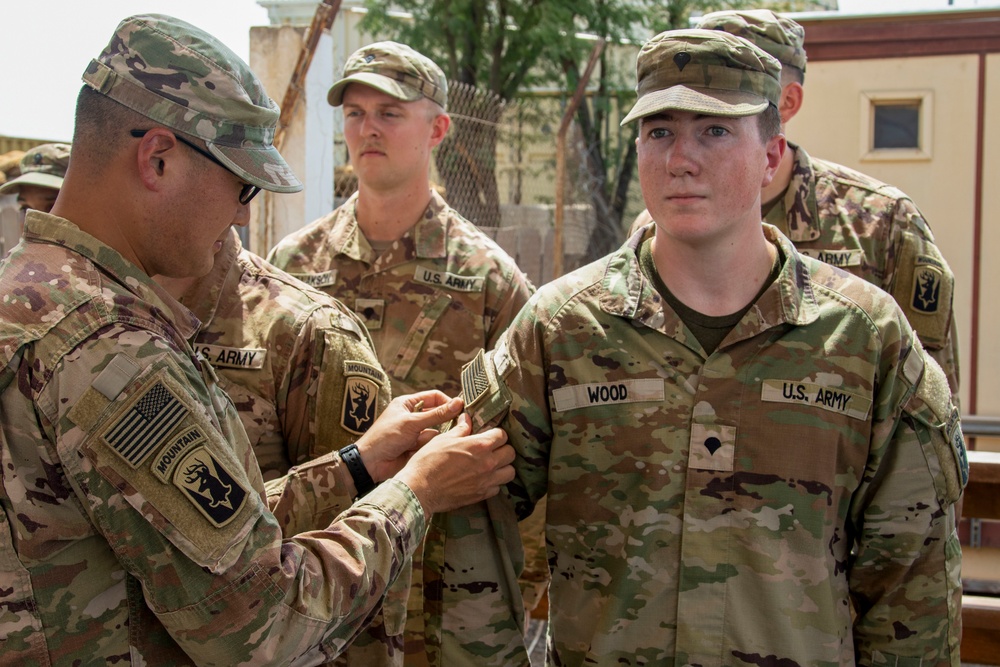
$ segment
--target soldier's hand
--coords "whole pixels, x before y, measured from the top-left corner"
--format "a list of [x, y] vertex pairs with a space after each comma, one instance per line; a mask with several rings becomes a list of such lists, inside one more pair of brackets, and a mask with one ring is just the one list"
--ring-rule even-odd
[[473, 435], [470, 417], [462, 414], [452, 429], [435, 437], [412, 455], [409, 461], [395, 477], [408, 485], [420, 501], [428, 514], [455, 509], [492, 497], [499, 492], [500, 487], [513, 479], [514, 473], [512, 464], [515, 454], [513, 448], [506, 443], [508, 435], [497, 427]]
[[435, 390], [431, 390], [398, 397], [392, 401], [369, 429], [356, 443], [363, 462], [375, 482], [381, 482], [397, 473], [407, 461], [412, 452], [437, 434], [435, 427], [454, 418], [461, 412], [463, 405], [461, 398], [450, 399], [445, 393]]

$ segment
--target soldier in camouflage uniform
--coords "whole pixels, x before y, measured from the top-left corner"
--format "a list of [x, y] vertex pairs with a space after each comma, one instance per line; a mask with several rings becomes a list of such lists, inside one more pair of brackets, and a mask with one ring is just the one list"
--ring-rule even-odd
[[29, 210], [40, 210], [48, 213], [54, 204], [68, 167], [71, 151], [71, 145], [63, 143], [51, 143], [37, 146], [25, 152], [20, 161], [20, 175], [0, 185], [0, 195], [16, 194], [19, 206], [22, 212]]
[[[853, 273], [893, 295], [928, 352], [944, 369], [957, 404], [959, 388], [958, 340], [953, 313], [954, 276], [934, 240], [930, 227], [912, 200], [900, 190], [847, 167], [809, 156], [803, 148], [790, 141], [776, 177], [762, 192], [763, 220], [779, 228], [796, 246], [798, 251]], [[782, 95], [779, 108], [784, 126], [795, 116], [803, 103], [806, 60], [803, 26], [768, 10], [712, 12], [700, 19], [700, 28], [726, 31], [749, 40], [782, 63]], [[633, 224], [632, 231], [651, 220], [645, 212]]]
[[[436, 388], [452, 396], [460, 391], [460, 369], [482, 347], [490, 348], [534, 289], [512, 259], [495, 243], [454, 210], [429, 185], [431, 150], [443, 140], [451, 123], [446, 111], [447, 81], [439, 66], [407, 46], [393, 42], [379, 42], [359, 49], [346, 62], [342, 76], [329, 91], [328, 102], [344, 108], [344, 134], [360, 190], [341, 207], [281, 241], [268, 256], [268, 261], [352, 306], [370, 331], [381, 363], [397, 393]], [[424, 588], [419, 556], [415, 561], [405, 641], [406, 665], [427, 665], [424, 619]], [[390, 645], [354, 657], [354, 665], [399, 664], [399, 637], [377, 637], [371, 642], [390, 641]], [[358, 640], [346, 657], [361, 651], [364, 640]]]
[[[462, 404], [434, 391], [397, 399], [354, 446], [312, 461], [265, 487], [245, 431], [211, 368], [189, 344], [200, 322], [150, 279], [151, 274], [190, 277], [206, 274], [234, 224], [247, 224], [249, 199], [261, 188], [287, 193], [302, 187], [271, 143], [279, 111], [245, 64], [215, 38], [186, 23], [160, 14], [124, 19], [101, 55], [87, 67], [77, 107], [74, 158], [52, 213], [28, 212], [23, 243], [0, 266], [0, 618], [0, 663], [18, 666], [60, 664], [223, 665], [313, 664], [342, 650], [375, 613], [388, 586], [420, 543], [428, 514], [490, 496], [514, 474], [503, 462], [514, 457], [501, 431], [470, 437], [468, 419], [423, 446], [428, 428], [456, 414]], [[343, 508], [343, 498], [367, 493], [363, 499]]]
[[546, 534], [551, 572], [548, 659], [549, 665], [911, 665], [959, 667], [960, 557], [954, 510], [968, 473], [959, 419], [942, 369], [925, 353], [897, 303], [871, 284], [801, 253], [777, 228], [760, 222], [760, 192], [781, 163], [779, 62], [745, 40], [719, 31], [683, 30], [661, 33], [643, 46], [637, 58], [638, 101], [622, 123], [639, 121], [638, 168], [644, 199], [655, 220], [607, 257], [540, 288], [494, 348], [462, 371], [466, 405], [477, 427], [500, 422], [518, 453], [508, 495], [448, 515], [445, 557], [445, 612], [464, 618], [471, 637], [481, 638], [482, 664], [525, 664], [517, 639], [515, 587], [503, 583], [520, 565], [510, 526], [547, 493]]
[[156, 280], [202, 321], [193, 347], [214, 367], [221, 387], [233, 401], [266, 481], [287, 473], [290, 467], [350, 444], [369, 428], [392, 397], [388, 379], [379, 365], [369, 335], [356, 315], [335, 299], [296, 280], [243, 248], [234, 230], [225, 239], [210, 273], [201, 278], [180, 279], [157, 276]]

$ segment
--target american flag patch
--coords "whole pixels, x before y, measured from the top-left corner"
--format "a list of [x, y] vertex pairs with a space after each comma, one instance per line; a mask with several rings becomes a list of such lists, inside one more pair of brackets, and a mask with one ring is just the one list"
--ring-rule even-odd
[[172, 392], [161, 382], [157, 382], [137, 399], [104, 436], [107, 443], [134, 468], [138, 466], [154, 448], [160, 445], [189, 411]]

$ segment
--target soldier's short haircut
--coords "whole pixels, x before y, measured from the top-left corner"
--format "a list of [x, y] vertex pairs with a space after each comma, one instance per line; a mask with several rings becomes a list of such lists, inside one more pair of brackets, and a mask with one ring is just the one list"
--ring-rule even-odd
[[779, 110], [774, 104], [768, 104], [766, 109], [757, 115], [758, 129], [761, 141], [765, 143], [782, 132], [782, 122]]
[[133, 128], [144, 128], [151, 124], [149, 120], [114, 100], [85, 85], [81, 89], [77, 99], [73, 145], [86, 148], [76, 153], [94, 165], [104, 165], [129, 141], [133, 141], [128, 131]]

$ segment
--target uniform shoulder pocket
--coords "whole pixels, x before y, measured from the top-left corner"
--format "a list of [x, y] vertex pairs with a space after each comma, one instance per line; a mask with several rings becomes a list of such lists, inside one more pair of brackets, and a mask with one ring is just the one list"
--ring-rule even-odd
[[[81, 450], [92, 465], [83, 475], [99, 475], [108, 484], [90, 483], [90, 495], [97, 497], [93, 507], [110, 544], [120, 551], [142, 541], [150, 529], [159, 533], [200, 566], [218, 573], [233, 563], [263, 507], [240, 460], [191, 391], [168, 366], [159, 365], [138, 373], [113, 394], [91, 386], [81, 402], [89, 404], [89, 414], [69, 414], [87, 433]], [[136, 511], [124, 512], [123, 502]]]
[[903, 374], [906, 381], [914, 388], [904, 406], [904, 412], [913, 418], [918, 438], [927, 458], [939, 500], [946, 505], [956, 503], [968, 481], [969, 467], [964, 439], [961, 428], [958, 408], [952, 403], [950, 389], [943, 371], [934, 360], [917, 347], [911, 350], [904, 363]]

